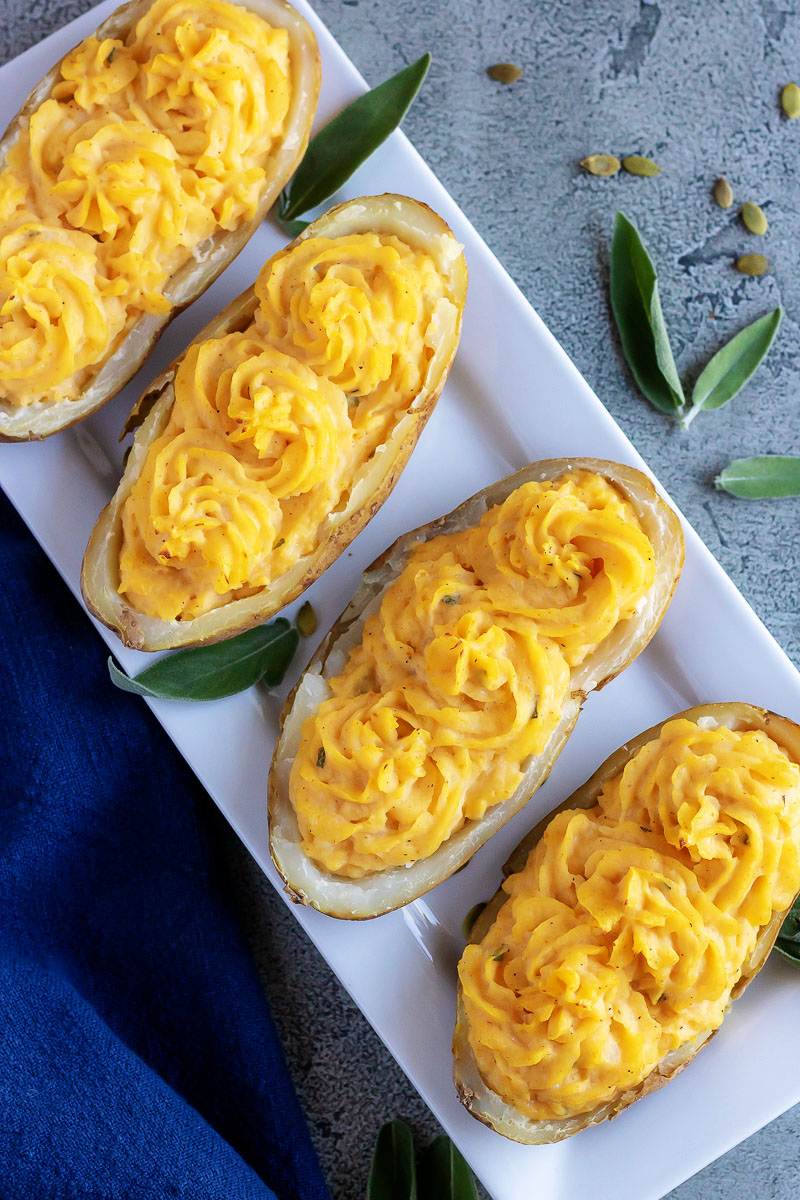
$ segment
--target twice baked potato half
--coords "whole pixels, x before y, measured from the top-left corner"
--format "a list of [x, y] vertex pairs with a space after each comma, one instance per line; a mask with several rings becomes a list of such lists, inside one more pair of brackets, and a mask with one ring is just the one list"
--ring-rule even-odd
[[459, 869], [530, 797], [547, 776], [568, 737], [587, 693], [606, 684], [646, 646], [666, 611], [684, 560], [680, 521], [641, 472], [620, 464], [582, 458], [540, 461], [484, 489], [447, 516], [402, 537], [366, 571], [362, 587], [319, 648], [285, 706], [269, 779], [270, 849], [291, 897], [336, 917], [362, 920], [411, 902]]
[[132, 647], [150, 651], [217, 641], [263, 622], [304, 591], [346, 548], [388, 497], [441, 393], [459, 341], [468, 273], [462, 250], [444, 221], [424, 204], [395, 194], [352, 201], [328, 211], [263, 266], [255, 285], [234, 301], [147, 390], [128, 420], [137, 433], [120, 485], [93, 530], [84, 560], [81, 585], [88, 608]]
[[0, 142], [0, 441], [38, 440], [79, 421], [111, 399], [140, 367], [168, 322], [207, 288], [242, 249], [297, 166], [308, 142], [319, 90], [320, 70], [316, 40], [308, 23], [284, 0], [133, 0], [116, 11], [37, 83]]
[[680, 1072], [719, 1028], [730, 1005], [760, 970], [800, 889], [800, 726], [773, 713], [740, 702], [692, 707], [641, 734], [612, 754], [592, 777], [527, 836], [504, 867], [505, 882], [477, 920], [459, 966], [458, 1010], [453, 1044], [455, 1085], [460, 1099], [474, 1117], [512, 1140], [533, 1144], [555, 1142], [612, 1117]]

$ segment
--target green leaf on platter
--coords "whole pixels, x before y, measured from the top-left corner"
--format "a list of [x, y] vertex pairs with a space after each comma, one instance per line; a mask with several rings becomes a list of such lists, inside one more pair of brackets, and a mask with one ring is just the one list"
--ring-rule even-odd
[[270, 624], [258, 627], [216, 644], [181, 650], [160, 659], [133, 678], [127, 677], [109, 657], [108, 667], [112, 682], [121, 689], [142, 696], [154, 698], [191, 701], [208, 701], [220, 699], [244, 690], [261, 680], [270, 687], [276, 687], [283, 679], [299, 641], [298, 631], [284, 618], [279, 618]]
[[617, 213], [611, 252], [610, 288], [612, 309], [620, 335], [626, 360], [643, 394], [659, 410], [674, 414], [684, 405], [685, 400], [665, 325], [658, 291], [657, 272], [636, 228], [623, 213]]
[[447, 1136], [441, 1135], [430, 1144], [421, 1155], [419, 1167], [419, 1200], [477, 1200], [477, 1192], [472, 1174], [465, 1160]]
[[800, 456], [767, 455], [733, 460], [715, 479], [716, 487], [740, 498], [753, 499], [785, 498], [800, 496]]
[[747, 326], [726, 343], [712, 358], [703, 370], [695, 383], [692, 396], [692, 406], [681, 421], [686, 428], [699, 412], [712, 410], [723, 406], [740, 391], [756, 371], [768, 352], [777, 333], [781, 320], [781, 309], [777, 308]]
[[800, 965], [800, 898], [798, 898], [784, 920], [774, 948], [786, 958]]
[[310, 222], [302, 220], [285, 220], [277, 214], [277, 219], [284, 233], [289, 237], [293, 239], [305, 230], [308, 226]]
[[467, 913], [462, 922], [462, 932], [465, 939], [469, 940], [478, 918], [486, 907], [487, 902], [483, 901], [475, 904]]
[[325, 201], [334, 194], [399, 125], [418, 92], [430, 65], [431, 57], [427, 52], [415, 62], [359, 97], [340, 112], [311, 140], [299, 168], [279, 197], [277, 211], [279, 221], [284, 225]]
[[403, 1121], [396, 1119], [383, 1125], [378, 1133], [367, 1186], [367, 1200], [417, 1200], [416, 1174], [413, 1138], [410, 1128]]

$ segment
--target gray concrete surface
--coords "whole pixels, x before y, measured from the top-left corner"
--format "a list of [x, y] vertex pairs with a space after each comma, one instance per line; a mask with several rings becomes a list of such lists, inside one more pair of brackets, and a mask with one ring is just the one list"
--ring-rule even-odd
[[[798, 347], [800, 308], [800, 123], [782, 119], [776, 98], [783, 83], [800, 75], [800, 4], [795, 0], [434, 0], [316, 0], [318, 11], [370, 82], [376, 82], [429, 48], [435, 56], [430, 78], [405, 123], [408, 134], [507, 268], [778, 640], [800, 665], [800, 617], [796, 586], [800, 557], [800, 500], [746, 504], [715, 492], [710, 479], [732, 458], [759, 452], [800, 452]], [[435, 1133], [433, 1118], [247, 856], [219, 822], [243, 916], [335, 1198], [362, 1197], [372, 1140], [382, 1120], [403, 1114], [424, 1137]], [[749, 320], [780, 303], [786, 312], [780, 339], [760, 375], [725, 411], [698, 419], [689, 434], [681, 434], [636, 393], [611, 330], [607, 298], [608, 246], [613, 214], [620, 207], [638, 222], [660, 267], [663, 304], [682, 373], [691, 380], [719, 344]], [[798, 1143], [800, 1110], [790, 1112], [671, 1194], [670, 1200], [787, 1200], [800, 1196]], [[81, 0], [0, 0], [0, 57], [15, 54], [88, 6]], [[657, 158], [665, 173], [657, 180], [595, 180], [582, 175], [576, 163], [589, 152], [641, 153]], [[710, 185], [721, 171], [729, 177], [739, 201], [756, 199], [769, 215], [770, 233], [761, 241], [743, 232], [734, 209], [722, 212], [709, 199]], [[737, 254], [758, 249], [773, 259], [774, 271], [764, 279], [742, 279], [730, 266]], [[484, 68], [503, 59], [523, 65], [524, 78], [509, 88], [489, 81]]]

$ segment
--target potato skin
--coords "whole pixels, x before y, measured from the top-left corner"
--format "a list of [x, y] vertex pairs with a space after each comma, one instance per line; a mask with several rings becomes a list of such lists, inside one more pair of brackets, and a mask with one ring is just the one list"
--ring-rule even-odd
[[[312, 906], [329, 915], [348, 920], [367, 919], [401, 907], [431, 889], [466, 864], [475, 852], [525, 804], [547, 777], [570, 734], [588, 692], [605, 686], [641, 652], [654, 634], [668, 606], [681, 571], [685, 547], [679, 517], [659, 497], [650, 481], [640, 471], [618, 463], [582, 457], [539, 461], [479, 491], [452, 512], [400, 537], [364, 573], [362, 586], [321, 643], [283, 708], [280, 733], [269, 774], [268, 795], [271, 855], [293, 901]], [[555, 479], [569, 469], [586, 469], [606, 477], [628, 497], [643, 522], [654, 546], [658, 573], [643, 612], [610, 635], [572, 674], [571, 694], [566, 702], [561, 722], [544, 753], [532, 761], [519, 788], [512, 797], [496, 806], [481, 820], [463, 828], [426, 860], [354, 881], [337, 878], [312, 865], [299, 851], [296, 820], [288, 798], [288, 775], [299, 718], [294, 709], [303, 692], [330, 671], [329, 659], [342, 645], [351, 646], [363, 627], [364, 612], [401, 573], [412, 544], [474, 525], [486, 509], [501, 502], [518, 487], [531, 480]]]
[[[202, 263], [193, 257], [170, 279], [167, 292], [173, 306], [165, 316], [142, 315], [127, 333], [120, 345], [111, 348], [95, 369], [81, 399], [18, 407], [0, 401], [0, 442], [41, 440], [84, 419], [112, 399], [139, 369], [169, 323], [206, 290], [239, 253], [266, 216], [282, 188], [298, 166], [308, 143], [319, 94], [321, 67], [316, 39], [308, 23], [284, 0], [230, 0], [275, 24], [289, 29], [292, 58], [293, 95], [287, 125], [289, 136], [276, 154], [272, 175], [253, 220], [233, 232], [220, 231], [206, 243]], [[0, 139], [0, 170], [5, 166], [8, 153], [27, 119], [51, 94], [60, 77], [60, 69], [66, 55], [36, 85]], [[141, 17], [150, 9], [153, 0], [131, 0], [114, 11], [93, 33], [97, 38], [126, 38]]]
[[[459, 1100], [476, 1119], [509, 1139], [528, 1144], [550, 1144], [614, 1117], [639, 1099], [659, 1089], [684, 1069], [719, 1030], [708, 1030], [665, 1057], [647, 1077], [634, 1087], [621, 1090], [613, 1099], [584, 1114], [548, 1121], [535, 1121], [515, 1111], [484, 1083], [468, 1041], [466, 1016], [459, 981], [456, 1022], [453, 1039], [454, 1081]], [[791, 758], [800, 764], [800, 726], [786, 718], [749, 704], [737, 702], [704, 704], [676, 713], [627, 742], [605, 760], [590, 779], [540, 821], [520, 843], [502, 868], [504, 878], [521, 870], [552, 819], [567, 808], [591, 809], [606, 782], [616, 776], [641, 747], [658, 736], [664, 724], [681, 717], [695, 722], [701, 718], [713, 718], [718, 724], [744, 730], [763, 730], [789, 753]], [[759, 937], [753, 953], [731, 994], [736, 999], [764, 965], [790, 907], [774, 915]], [[471, 929], [470, 943], [480, 942], [494, 921], [508, 895], [499, 887]]]
[[[149, 446], [168, 422], [174, 398], [174, 378], [186, 350], [150, 385], [129, 414], [123, 433], [136, 430], [135, 442], [116, 493], [96, 522], [84, 556], [81, 579], [82, 594], [88, 609], [132, 648], [148, 651], [207, 644], [223, 640], [264, 622], [300, 595], [334, 562], [382, 505], [397, 482], [441, 394], [458, 345], [467, 285], [467, 267], [462, 254], [453, 260], [453, 288], [457, 303], [457, 320], [435, 381], [418, 395], [389, 438], [386, 464], [376, 458], [366, 473], [376, 479], [367, 503], [348, 505], [330, 537], [308, 559], [302, 570], [292, 571], [255, 596], [232, 602], [189, 622], [167, 622], [137, 613], [116, 593], [116, 573], [121, 535], [121, 512], [125, 500], [143, 464]], [[360, 198], [336, 206], [308, 226], [290, 245], [311, 237], [360, 232], [397, 233], [413, 239], [445, 260], [444, 246], [457, 245], [447, 224], [425, 204], [399, 195], [389, 194], [378, 197]], [[246, 328], [251, 323], [258, 304], [252, 286], [238, 297], [194, 338], [192, 344]]]

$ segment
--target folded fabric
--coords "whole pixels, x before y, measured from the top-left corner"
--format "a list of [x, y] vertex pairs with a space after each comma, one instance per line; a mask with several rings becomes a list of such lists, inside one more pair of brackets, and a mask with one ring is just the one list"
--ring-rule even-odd
[[210, 803], [143, 702], [114, 689], [108, 680], [102, 641], [4, 498], [0, 497], [0, 637], [2, 644], [0, 763], [0, 1194], [4, 1200], [323, 1200], [328, 1196], [256, 973], [235, 920], [209, 834]]

